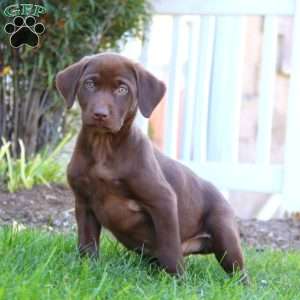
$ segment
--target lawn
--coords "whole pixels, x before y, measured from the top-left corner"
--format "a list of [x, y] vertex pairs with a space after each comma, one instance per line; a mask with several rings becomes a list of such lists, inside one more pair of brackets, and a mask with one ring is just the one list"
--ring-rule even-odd
[[125, 250], [122, 246], [107, 235], [103, 238], [102, 243], [100, 261], [96, 262], [86, 259], [80, 260], [76, 251], [76, 234], [62, 234], [47, 232], [39, 230], [24, 230], [18, 231], [9, 227], [0, 229], [0, 299], [91, 299], [222, 299], [300, 299], [300, 252], [285, 252], [268, 250], [261, 252], [257, 252], [253, 249], [246, 249], [246, 258], [248, 269], [252, 282], [250, 286], [246, 287], [236, 283], [236, 278], [228, 279], [212, 256], [196, 256], [186, 259], [186, 275], [180, 279], [173, 278], [162, 271], [153, 266], [149, 266], [142, 258]]

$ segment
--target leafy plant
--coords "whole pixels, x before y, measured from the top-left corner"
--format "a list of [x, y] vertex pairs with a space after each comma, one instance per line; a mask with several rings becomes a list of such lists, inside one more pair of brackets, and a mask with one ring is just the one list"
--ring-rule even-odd
[[53, 151], [49, 152], [49, 149], [35, 155], [30, 158], [26, 158], [25, 147], [23, 142], [19, 139], [20, 153], [17, 158], [13, 158], [11, 152], [11, 142], [2, 139], [3, 146], [0, 149], [0, 178], [10, 192], [14, 192], [17, 190], [22, 188], [31, 189], [33, 185], [42, 184], [49, 185], [49, 183], [58, 182], [63, 182], [65, 179], [65, 174], [63, 166], [57, 161], [57, 157], [65, 145], [70, 139], [72, 135], [68, 133], [55, 148]]
[[[47, 9], [47, 14], [41, 15], [37, 21], [45, 24], [46, 32], [41, 36], [39, 47], [32, 49], [26, 46], [16, 49], [11, 47], [9, 43], [9, 36], [0, 27], [0, 135], [11, 141], [12, 155], [17, 155], [21, 151], [19, 139], [23, 140], [27, 155], [35, 153], [50, 143], [56, 143], [62, 136], [66, 126], [64, 105], [57, 93], [54, 84], [54, 78], [56, 73], [68, 65], [84, 56], [110, 49], [118, 50], [130, 37], [136, 37], [143, 38], [143, 30], [150, 18], [150, 8], [147, 0], [73, 0], [69, 1], [47, 0], [34, 1]], [[21, 2], [20, 1], [0, 0], [0, 12], [9, 5]], [[0, 24], [4, 25], [13, 19], [0, 14]]]

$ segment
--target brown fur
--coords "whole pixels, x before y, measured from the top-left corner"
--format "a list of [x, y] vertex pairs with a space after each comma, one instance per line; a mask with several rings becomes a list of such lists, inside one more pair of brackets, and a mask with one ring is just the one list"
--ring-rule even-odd
[[[231, 273], [236, 269], [242, 270], [244, 266], [238, 231], [232, 210], [222, 196], [212, 184], [200, 178], [182, 164], [167, 157], [152, 145], [150, 140], [132, 123], [138, 107], [147, 118], [166, 92], [164, 84], [140, 66], [119, 55], [106, 53], [85, 58], [59, 73], [56, 80], [57, 86], [70, 108], [77, 94], [82, 115], [82, 126], [72, 158], [68, 168], [68, 180], [75, 196], [76, 216], [78, 226], [79, 248], [82, 254], [98, 256], [99, 238], [102, 225], [111, 231], [119, 241], [129, 249], [146, 253], [158, 259], [159, 263], [169, 273], [181, 273], [183, 269], [183, 256], [198, 253], [214, 253], [226, 272]], [[129, 92], [125, 95], [120, 93], [125, 91], [118, 86], [125, 82]], [[90, 76], [94, 76], [91, 84]]]

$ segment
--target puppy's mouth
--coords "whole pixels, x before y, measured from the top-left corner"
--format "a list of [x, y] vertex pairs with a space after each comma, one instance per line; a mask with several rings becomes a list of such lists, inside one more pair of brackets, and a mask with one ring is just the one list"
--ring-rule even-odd
[[102, 133], [117, 133], [119, 130], [119, 128], [117, 128], [108, 124], [106, 124], [102, 122], [92, 122], [84, 124], [92, 129], [96, 130]]

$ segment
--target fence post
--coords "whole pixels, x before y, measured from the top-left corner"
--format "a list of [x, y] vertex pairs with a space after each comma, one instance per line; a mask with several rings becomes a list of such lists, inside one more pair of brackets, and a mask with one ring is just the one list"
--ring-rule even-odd
[[256, 152], [256, 159], [257, 163], [268, 164], [270, 161], [272, 130], [272, 124], [273, 110], [275, 99], [275, 89], [276, 69], [277, 59], [278, 37], [278, 26], [277, 17], [273, 16], [265, 16], [263, 39], [263, 45], [261, 69], [258, 109], [258, 128]]
[[299, 174], [300, 160], [300, 140], [299, 136], [300, 128], [300, 37], [300, 5], [299, 1], [295, 1], [295, 9], [294, 22], [293, 37], [292, 60], [292, 68], [288, 103], [287, 124], [284, 168], [283, 191], [284, 206], [289, 211], [300, 211], [300, 178]]
[[180, 66], [180, 57], [179, 53], [180, 49], [180, 32], [181, 17], [176, 15], [173, 18], [171, 58], [170, 59], [170, 68], [168, 84], [166, 104], [165, 128], [164, 139], [164, 149], [165, 153], [173, 158], [177, 158], [178, 136], [178, 124], [179, 108], [178, 89], [180, 85], [179, 81], [180, 73], [181, 73]]
[[239, 16], [235, 17], [217, 17], [216, 27], [215, 48], [213, 64], [211, 93], [208, 116], [208, 146], [207, 159], [213, 161], [219, 161], [236, 162], [238, 158], [238, 146], [239, 126], [242, 78], [242, 68], [244, 41], [244, 18]]
[[[145, 28], [145, 33], [146, 37], [144, 41], [143, 42], [141, 52], [139, 59], [139, 62], [147, 69], [148, 63], [149, 41], [150, 39], [151, 32], [150, 28]], [[147, 135], [148, 133], [149, 120], [143, 116], [139, 110], [138, 110], [135, 122], [139, 128], [143, 131], [143, 133]]]
[[198, 162], [206, 161], [207, 157], [207, 141], [208, 113], [210, 90], [212, 66], [213, 49], [215, 33], [215, 16], [202, 16], [200, 20], [199, 43], [199, 50], [197, 66], [196, 99], [194, 115], [194, 127], [200, 130], [194, 130], [193, 137], [193, 159]]
[[195, 107], [195, 93], [196, 77], [195, 75], [196, 71], [196, 67], [197, 55], [195, 46], [196, 34], [196, 23], [191, 21], [187, 21], [188, 33], [188, 56], [186, 72], [185, 77], [186, 78], [184, 86], [183, 110], [182, 127], [180, 132], [179, 147], [179, 159], [187, 160], [191, 159], [192, 150], [193, 132], [193, 115]]

